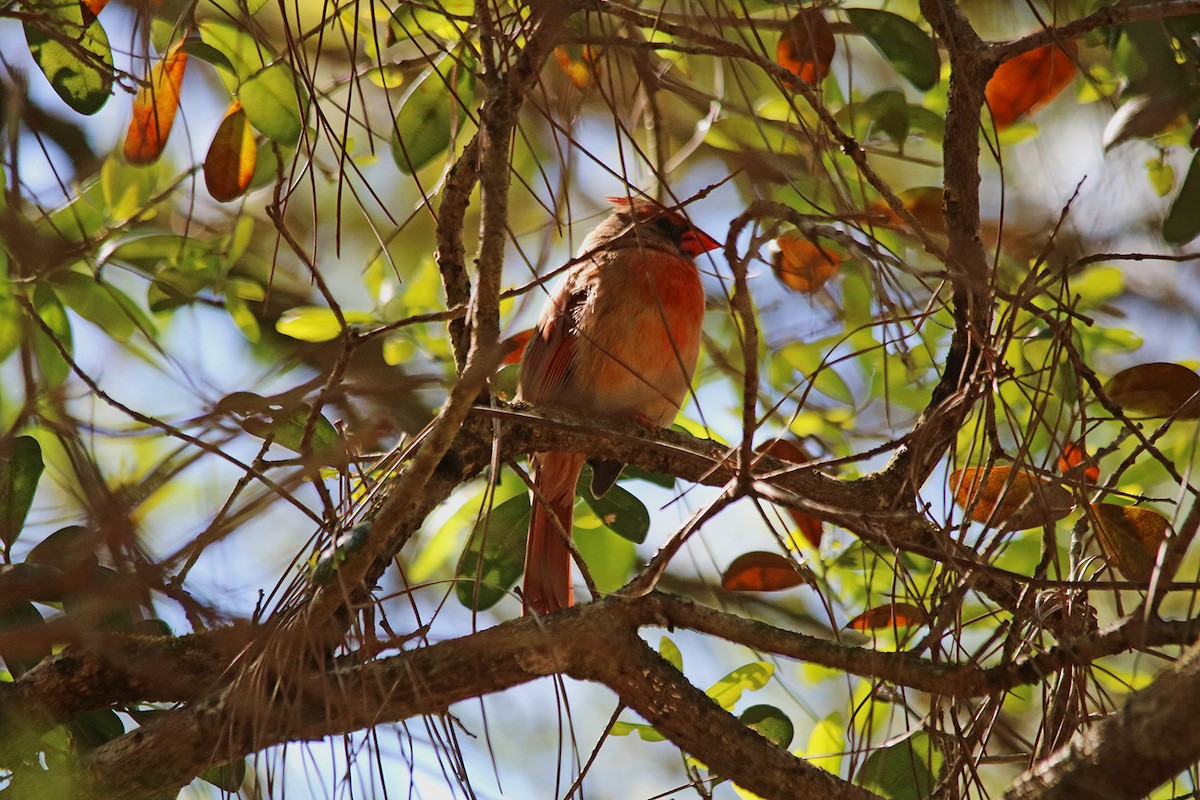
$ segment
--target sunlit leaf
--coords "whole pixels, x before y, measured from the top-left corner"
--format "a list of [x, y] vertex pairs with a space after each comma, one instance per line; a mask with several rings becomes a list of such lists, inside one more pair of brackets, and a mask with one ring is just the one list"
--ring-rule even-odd
[[302, 84], [298, 83], [290, 66], [284, 62], [277, 62], [267, 66], [245, 79], [238, 90], [238, 98], [242, 104], [245, 116], [254, 127], [266, 136], [284, 146], [291, 147], [296, 145], [304, 128], [305, 108], [307, 104], [307, 93]]
[[469, 107], [474, 79], [470, 71], [470, 64], [448, 56], [424, 72], [413, 84], [402, 99], [400, 109], [394, 124], [391, 142], [394, 161], [404, 174], [414, 174], [447, 150], [455, 133], [456, 124], [461, 131], [465, 121], [462, 106]]
[[40, 443], [30, 435], [0, 440], [0, 539], [6, 553], [19, 536], [34, 498], [44, 465]]
[[211, 196], [218, 201], [227, 202], [239, 197], [246, 191], [254, 174], [257, 163], [257, 145], [244, 109], [239, 101], [234, 101], [227, 111], [212, 140], [203, 167], [206, 186]]
[[[1098, 465], [1090, 461], [1090, 457], [1081, 444], [1069, 443], [1064, 446], [1063, 451], [1058, 460], [1058, 470], [1065, 475], [1078, 473], [1086, 483], [1096, 483], [1100, 477], [1100, 470]], [[1075, 470], [1086, 462], [1090, 462], [1081, 470]]]
[[83, 318], [96, 325], [116, 341], [127, 341], [137, 330], [137, 322], [129, 311], [134, 305], [133, 301], [125, 297], [114, 287], [91, 276], [71, 270], [61, 270], [50, 276], [50, 284], [61, 301]]
[[24, 26], [26, 40], [33, 58], [57, 94], [72, 110], [85, 115], [94, 114], [106, 103], [112, 92], [114, 77], [114, 63], [107, 35], [94, 13], [77, 0], [36, 0], [28, 5], [30, 15]]
[[706, 694], [716, 703], [727, 710], [733, 707], [745, 691], [757, 691], [765, 686], [774, 673], [774, 666], [766, 662], [759, 661], [747, 664], [734, 670], [706, 690]]
[[146, 84], [140, 88], [133, 104], [133, 114], [124, 142], [124, 156], [129, 163], [136, 165], [146, 165], [154, 162], [160, 157], [170, 134], [180, 101], [182, 85], [189, 57], [177, 43], [162, 59], [151, 68]]
[[1051, 524], [1070, 513], [1074, 507], [1074, 499], [1071, 493], [1063, 487], [1026, 470], [1006, 465], [1000, 465], [987, 469], [974, 467], [957, 470], [950, 475], [948, 483], [957, 505], [967, 511], [974, 521], [993, 526], [1003, 526], [1011, 530], [1019, 530]]
[[1103, 503], [1090, 506], [1094, 515], [1095, 535], [1106, 558], [1127, 580], [1146, 581], [1151, 578], [1156, 561], [1159, 548], [1171, 527], [1168, 519], [1152, 509]]
[[1153, 418], [1200, 419], [1200, 376], [1192, 370], [1179, 364], [1154, 362], [1135, 366], [1118, 373], [1104, 385], [1105, 393], [1125, 410]]
[[586, 491], [582, 493], [585, 502], [605, 526], [622, 537], [636, 544], [644, 543], [650, 527], [650, 516], [645, 506], [637, 497], [618, 485], [614, 485], [600, 498], [593, 497]]
[[227, 70], [229, 74], [235, 74], [236, 70], [226, 55], [216, 48], [199, 38], [191, 37], [184, 40], [179, 46], [182, 52], [199, 59], [221, 69]]
[[679, 649], [672, 640], [665, 636], [663, 636], [660, 641], [659, 654], [680, 672], [683, 670], [683, 660], [682, 655]]
[[844, 720], [839, 712], [833, 712], [818, 722], [813, 728], [806, 746], [800, 753], [814, 765], [834, 774], [838, 774], [844, 754], [847, 750]]
[[815, 293], [838, 271], [843, 259], [834, 250], [815, 244], [803, 234], [794, 230], [781, 236], [776, 241], [778, 250], [773, 261], [773, 270], [782, 283], [792, 290], [807, 294]]
[[749, 707], [738, 716], [740, 721], [779, 747], [786, 748], [790, 745], [794, 736], [794, 726], [790, 719], [782, 710], [770, 705], [761, 704]]
[[831, 27], [821, 11], [815, 8], [803, 8], [790, 20], [777, 45], [775, 61], [807, 83], [816, 84], [827, 75], [836, 47], [836, 43]]
[[506, 595], [523, 573], [525, 544], [530, 520], [530, 502], [528, 494], [521, 493], [493, 508], [477, 522], [456, 569], [455, 595], [464, 606], [478, 611], [488, 609]]
[[900, 628], [923, 625], [927, 622], [928, 616], [921, 608], [905, 602], [895, 602], [870, 608], [856, 616], [846, 624], [844, 628], [862, 631], [879, 629]]
[[1073, 40], [1068, 40], [1060, 43], [1050, 44], [1021, 54], [999, 65], [985, 87], [985, 95], [996, 129], [1001, 130], [1013, 124], [1016, 120], [1048, 103], [1062, 91], [1075, 77], [1077, 48]]
[[[329, 341], [338, 337], [342, 332], [342, 328], [336, 315], [331, 309], [317, 306], [301, 306], [285, 311], [276, 324], [277, 332], [295, 339], [310, 342], [318, 342]], [[365, 312], [343, 312], [343, 318], [347, 324], [366, 324], [375, 320], [372, 314]]]
[[899, 74], [920, 90], [927, 91], [940, 81], [941, 60], [936, 47], [930, 38], [919, 26], [902, 16], [885, 11], [861, 8], [845, 8], [844, 12], [847, 18], [895, 68]]
[[791, 560], [777, 553], [762, 551], [752, 551], [738, 556], [723, 573], [721, 582], [724, 589], [731, 591], [778, 591], [801, 585], [807, 582], [805, 577], [797, 569]]
[[633, 723], [622, 721], [616, 721], [610, 729], [610, 734], [614, 736], [624, 736], [636, 733], [641, 740], [648, 742], [656, 742], [665, 741], [665, 737], [650, 725], [643, 723]]

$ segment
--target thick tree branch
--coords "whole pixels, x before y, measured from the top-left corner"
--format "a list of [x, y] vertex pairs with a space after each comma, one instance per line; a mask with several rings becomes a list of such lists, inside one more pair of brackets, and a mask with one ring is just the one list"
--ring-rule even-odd
[[1067, 745], [1039, 763], [1016, 783], [1004, 797], [1008, 800], [1137, 800], [1196, 763], [1200, 755], [1200, 647], [1200, 643], [1191, 648], [1169, 668], [1160, 673], [1150, 686], [1129, 696], [1119, 710], [1078, 731]]

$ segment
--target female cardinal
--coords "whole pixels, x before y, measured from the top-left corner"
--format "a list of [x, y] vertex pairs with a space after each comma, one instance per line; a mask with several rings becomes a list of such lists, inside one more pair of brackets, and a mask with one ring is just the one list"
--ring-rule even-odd
[[[617, 210], [586, 236], [579, 259], [548, 299], [522, 360], [517, 398], [538, 406], [639, 421], [654, 426], [666, 426], [673, 420], [687, 394], [697, 359], [704, 308], [704, 294], [694, 258], [720, 244], [691, 226], [682, 215], [645, 199], [608, 198]], [[535, 487], [527, 546], [523, 595], [525, 610], [544, 614], [572, 605], [571, 554], [562, 534], [571, 535], [576, 483], [585, 459], [584, 453], [550, 452], [532, 456], [532, 473]], [[599, 496], [617, 480], [621, 464], [602, 461], [595, 466], [592, 494]]]

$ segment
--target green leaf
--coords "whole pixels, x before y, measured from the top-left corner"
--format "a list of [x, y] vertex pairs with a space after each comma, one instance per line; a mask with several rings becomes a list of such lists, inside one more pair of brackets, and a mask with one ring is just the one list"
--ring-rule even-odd
[[[217, 411], [238, 416], [242, 428], [251, 434], [302, 454], [327, 458], [321, 464], [336, 465], [341, 463], [340, 437], [331, 423], [320, 413], [313, 418], [313, 409], [307, 402], [290, 400], [283, 402], [276, 398], [266, 398], [252, 392], [235, 392], [221, 399], [217, 405]], [[306, 431], [311, 424], [312, 429], [306, 450], [304, 441]]]
[[661, 487], [669, 489], [673, 489], [676, 484], [676, 479], [672, 476], [660, 473], [651, 472], [633, 465], [626, 465], [622, 472], [622, 479], [635, 479], [642, 480]]
[[43, 637], [30, 635], [33, 629], [45, 625], [44, 620], [33, 604], [27, 601], [19, 601], [14, 603], [10, 603], [0, 611], [0, 632], [18, 634], [1, 639], [7, 643], [0, 655], [7, 669], [14, 677], [18, 677], [34, 667], [46, 656], [51, 653], [51, 643]]
[[8, 259], [6, 251], [0, 248], [0, 362], [4, 361], [16, 348], [21, 340], [20, 310], [12, 290], [12, 285], [8, 279]]
[[1171, 207], [1163, 226], [1163, 237], [1168, 243], [1177, 245], [1186, 243], [1200, 234], [1200, 151], [1193, 157], [1182, 186]]
[[304, 113], [302, 109], [307, 105], [307, 93], [295, 79], [293, 71], [286, 63], [278, 62], [257, 72], [244, 81], [238, 91], [238, 97], [243, 105], [247, 118], [254, 127], [269, 138], [287, 147], [293, 147], [298, 143], [304, 127]]
[[243, 335], [247, 340], [253, 343], [259, 342], [261, 338], [261, 330], [258, 320], [244, 298], [236, 291], [228, 286], [225, 295], [225, 309]]
[[794, 726], [790, 719], [782, 710], [770, 705], [761, 704], [749, 707], [739, 715], [739, 720], [744, 724], [781, 748], [788, 748], [794, 736]]
[[226, 71], [230, 74], [236, 74], [236, 70], [226, 55], [215, 47], [197, 38], [188, 38], [182, 43], [180, 50], [194, 57]]
[[605, 526], [623, 538], [637, 544], [644, 542], [650, 528], [650, 515], [643, 503], [629, 492], [615, 484], [602, 498], [593, 498], [589, 491], [585, 490], [581, 493], [586, 503]]
[[97, 544], [96, 538], [83, 526], [74, 525], [64, 527], [52, 533], [30, 550], [26, 557], [25, 564], [41, 564], [53, 566], [63, 570], [67, 570], [82, 565], [95, 566], [99, 563], [94, 550]]
[[672, 640], [665, 636], [663, 636], [660, 641], [659, 654], [680, 672], [683, 670], [683, 661], [681, 652]]
[[899, 147], [903, 148], [909, 132], [909, 106], [902, 92], [890, 89], [875, 93], [862, 104], [862, 110], [873, 120], [873, 127], [881, 131]]
[[937, 48], [927, 34], [913, 22], [899, 15], [874, 9], [850, 8], [843, 10], [848, 19], [895, 68], [899, 74], [921, 91], [927, 91], [937, 85], [940, 79], [941, 63]]
[[[599, 591], [604, 592], [615, 591], [628, 582], [638, 562], [636, 547], [629, 541], [598, 524], [593, 529], [575, 528], [573, 532], [576, 546], [585, 562], [589, 565], [589, 572]], [[576, 519], [590, 517], [588, 508], [576, 507]]]
[[834, 712], [821, 720], [814, 726], [806, 746], [801, 754], [814, 765], [836, 775], [840, 771], [844, 753], [847, 751], [845, 732], [845, 722], [840, 713]]
[[66, 725], [80, 754], [86, 754], [125, 733], [124, 726], [119, 716], [112, 709], [97, 709], [79, 713]]
[[137, 324], [128, 309], [136, 305], [128, 298], [118, 299], [121, 294], [118, 290], [92, 276], [70, 270], [61, 270], [50, 276], [50, 284], [61, 301], [84, 319], [94, 324], [115, 340], [123, 342], [128, 341], [137, 330]]
[[744, 691], [757, 691], [765, 686], [773, 674], [774, 666], [766, 662], [759, 661], [750, 663], [736, 669], [707, 689], [706, 694], [724, 709], [729, 710], [736, 704]]
[[203, 780], [226, 792], [233, 793], [239, 792], [245, 781], [247, 770], [245, 759], [241, 759], [212, 767], [204, 771], [199, 777]]
[[6, 553], [19, 536], [34, 498], [39, 480], [44, 469], [44, 464], [40, 444], [32, 436], [20, 436], [0, 442], [0, 538]]
[[224, 56], [224, 63], [213, 61], [222, 82], [231, 95], [236, 94], [241, 83], [264, 69], [273, 53], [246, 31], [230, 23], [207, 20], [197, 25], [202, 42]]
[[26, 40], [33, 58], [60, 98], [77, 113], [91, 115], [100, 110], [111, 95], [114, 78], [113, 57], [107, 34], [95, 16], [77, 0], [36, 0], [30, 4], [31, 17], [37, 21], [27, 21], [24, 25]]
[[446, 56], [427, 70], [416, 80], [403, 97], [393, 128], [391, 142], [393, 158], [403, 173], [412, 174], [423, 168], [448, 149], [456, 128], [464, 128], [464, 114], [462, 107], [471, 108], [474, 81], [469, 62]]
[[923, 800], [929, 796], [936, 776], [941, 767], [942, 757], [925, 732], [919, 730], [900, 741], [872, 752], [864, 762], [857, 776], [858, 785], [890, 800]]
[[530, 520], [530, 501], [527, 494], [522, 493], [498, 505], [477, 522], [456, 569], [455, 594], [464, 606], [478, 611], [488, 609], [505, 596], [523, 573], [525, 541]]
[[632, 723], [621, 721], [617, 721], [612, 726], [610, 730], [610, 734], [616, 736], [623, 736], [635, 733], [644, 741], [649, 742], [656, 742], [665, 741], [666, 737], [659, 733], [653, 726], [643, 723]]
[[40, 369], [47, 385], [54, 387], [61, 385], [70, 373], [70, 365], [63, 357], [59, 349], [59, 344], [69, 354], [73, 353], [72, 335], [69, 319], [63, 306], [50, 289], [40, 285], [34, 292], [34, 306], [40, 318], [53, 333], [58, 341], [58, 345], [37, 325], [34, 331], [34, 349]]
[[[337, 318], [332, 309], [316, 306], [300, 306], [284, 312], [276, 324], [277, 332], [295, 339], [310, 342], [321, 342], [333, 340], [341, 334], [342, 330]], [[350, 312], [343, 312], [343, 317], [347, 324], [367, 324], [374, 321], [373, 315], [367, 312]]]

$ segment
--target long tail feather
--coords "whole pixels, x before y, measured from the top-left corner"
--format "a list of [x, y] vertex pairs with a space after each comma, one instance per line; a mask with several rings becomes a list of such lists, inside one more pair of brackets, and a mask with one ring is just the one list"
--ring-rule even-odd
[[554, 452], [538, 454], [533, 457], [533, 480], [546, 502], [533, 498], [530, 526], [527, 544], [523, 593], [525, 610], [543, 614], [569, 607], [574, 603], [571, 583], [571, 556], [569, 548], [550, 516], [556, 517], [568, 537], [572, 531], [576, 484], [584, 461], [583, 454]]

